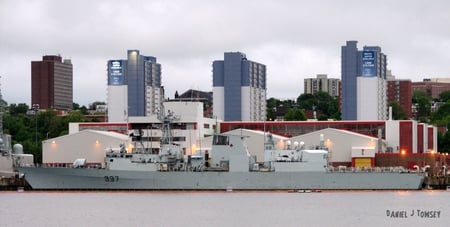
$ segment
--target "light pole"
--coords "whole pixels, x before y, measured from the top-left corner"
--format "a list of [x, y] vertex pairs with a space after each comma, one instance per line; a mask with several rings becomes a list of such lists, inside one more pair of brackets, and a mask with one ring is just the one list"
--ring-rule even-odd
[[37, 128], [37, 116], [39, 109], [39, 104], [33, 104], [32, 107], [33, 112], [34, 110], [35, 120], [35, 140], [36, 150], [38, 147], [38, 143]]

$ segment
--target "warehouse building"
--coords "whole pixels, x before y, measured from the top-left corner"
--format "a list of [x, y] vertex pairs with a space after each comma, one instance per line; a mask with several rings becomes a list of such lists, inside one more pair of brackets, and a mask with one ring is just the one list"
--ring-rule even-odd
[[42, 141], [43, 151], [43, 165], [50, 166], [62, 166], [60, 167], [70, 166], [78, 159], [85, 159], [87, 166], [100, 165], [103, 163], [106, 152], [112, 149], [118, 149], [122, 143], [123, 144], [130, 145], [130, 138], [126, 135], [114, 132], [110, 132], [90, 130], [84, 130], [79, 132]]

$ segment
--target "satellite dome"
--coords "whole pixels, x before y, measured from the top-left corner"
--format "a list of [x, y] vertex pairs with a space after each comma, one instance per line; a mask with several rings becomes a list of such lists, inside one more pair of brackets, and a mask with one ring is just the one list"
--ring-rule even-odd
[[23, 146], [20, 144], [14, 144], [13, 149], [13, 153], [16, 154], [23, 154]]

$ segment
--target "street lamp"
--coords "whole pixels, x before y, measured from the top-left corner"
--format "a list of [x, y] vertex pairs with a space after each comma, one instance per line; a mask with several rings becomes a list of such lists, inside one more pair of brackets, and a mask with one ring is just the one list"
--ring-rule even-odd
[[37, 116], [39, 109], [39, 104], [33, 104], [32, 107], [33, 113], [34, 111], [35, 119], [35, 142], [36, 148], [38, 147], [38, 143], [37, 130]]

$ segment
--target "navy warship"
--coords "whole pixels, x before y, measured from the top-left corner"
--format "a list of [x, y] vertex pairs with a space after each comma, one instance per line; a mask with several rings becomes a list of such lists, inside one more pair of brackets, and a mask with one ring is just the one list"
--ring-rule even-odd
[[119, 149], [106, 151], [103, 165], [96, 167], [86, 167], [84, 158], [76, 160], [71, 167], [19, 167], [18, 170], [33, 189], [56, 190], [201, 190], [334, 190], [418, 190], [422, 188], [424, 177], [424, 173], [418, 169], [414, 171], [407, 170], [400, 167], [375, 167], [369, 168], [333, 167], [329, 165], [328, 158], [329, 154], [325, 147], [321, 146], [314, 150], [304, 149], [302, 143], [287, 144], [283, 149], [275, 149], [274, 142], [270, 133], [265, 134], [265, 153], [263, 162], [257, 162], [256, 156], [251, 156], [244, 141], [244, 137], [237, 135], [217, 134], [213, 136], [211, 150], [201, 152], [196, 155], [184, 155], [183, 150], [179, 145], [170, 141], [170, 120], [165, 119], [163, 123], [160, 152], [156, 154], [148, 153], [139, 150], [127, 151], [124, 144]]

